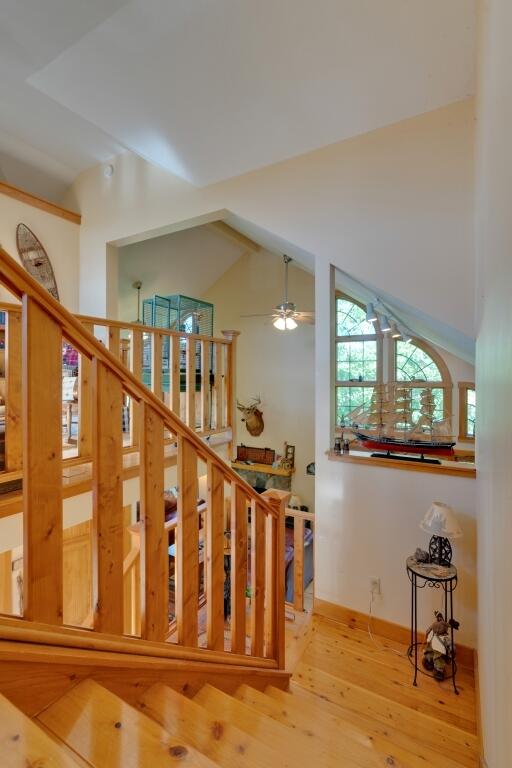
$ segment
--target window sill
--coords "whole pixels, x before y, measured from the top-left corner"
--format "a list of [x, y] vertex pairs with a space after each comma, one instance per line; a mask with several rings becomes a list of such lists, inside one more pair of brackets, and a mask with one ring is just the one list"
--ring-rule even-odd
[[470, 478], [476, 478], [476, 467], [468, 462], [442, 461], [440, 465], [415, 462], [410, 462], [398, 459], [392, 459], [371, 457], [368, 453], [353, 451], [347, 454], [338, 454], [332, 451], [327, 451], [328, 460], [342, 462], [381, 467], [405, 471], [422, 472], [447, 475]]

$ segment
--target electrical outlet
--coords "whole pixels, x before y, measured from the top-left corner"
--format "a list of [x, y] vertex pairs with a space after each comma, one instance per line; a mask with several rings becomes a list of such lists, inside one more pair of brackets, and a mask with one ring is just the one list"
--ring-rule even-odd
[[370, 577], [370, 590], [373, 596], [374, 595], [380, 595], [381, 593], [381, 581], [379, 577]]

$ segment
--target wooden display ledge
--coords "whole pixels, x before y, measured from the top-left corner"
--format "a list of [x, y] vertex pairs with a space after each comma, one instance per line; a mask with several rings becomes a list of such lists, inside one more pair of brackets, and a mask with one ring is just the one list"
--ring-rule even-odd
[[293, 474], [295, 470], [294, 468], [290, 469], [274, 468], [272, 465], [255, 463], [248, 464], [234, 461], [231, 463], [231, 467], [236, 470], [258, 472], [285, 477], [289, 477]]
[[472, 478], [476, 478], [476, 467], [468, 463], [449, 461], [442, 462], [441, 465], [394, 459], [371, 457], [368, 453], [355, 451], [351, 451], [347, 454], [338, 454], [333, 451], [327, 451], [328, 460], [350, 463], [373, 466], [383, 467], [391, 469], [449, 475], [463, 477]]

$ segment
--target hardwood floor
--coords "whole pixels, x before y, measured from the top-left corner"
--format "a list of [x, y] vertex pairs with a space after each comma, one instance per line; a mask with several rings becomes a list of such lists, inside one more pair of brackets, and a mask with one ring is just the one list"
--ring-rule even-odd
[[[455, 695], [448, 681], [440, 684], [422, 674], [417, 688], [412, 687], [412, 668], [402, 645], [337, 622], [306, 613], [290, 614], [286, 629], [287, 668], [292, 674], [289, 691], [280, 690], [262, 679], [251, 678], [254, 686], [236, 681], [222, 691], [204, 676], [199, 685], [190, 685], [186, 673], [161, 681], [158, 675], [147, 677], [135, 668], [129, 681], [109, 674], [100, 668], [59, 685], [33, 713], [22, 714], [11, 701], [0, 695], [0, 766], [7, 768], [88, 766], [92, 768], [164, 768], [177, 764], [198, 768], [380, 768], [478, 768], [474, 682], [471, 670], [459, 669], [460, 696]], [[50, 668], [46, 673], [46, 686], [53, 673]]]
[[378, 636], [373, 641], [366, 632], [317, 616], [309, 620], [303, 616], [287, 628], [288, 669], [293, 670], [290, 692], [285, 693], [267, 689], [266, 694], [285, 707], [287, 716], [311, 731], [342, 755], [347, 738], [353, 751], [353, 741], [366, 746], [366, 752], [359, 750], [352, 758], [362, 767], [378, 765], [447, 768], [478, 766], [474, 675], [471, 670], [460, 668], [457, 679], [460, 695], [456, 696], [449, 681], [439, 683], [424, 675], [419, 675], [418, 688], [412, 686], [412, 667], [406, 655], [406, 647]]

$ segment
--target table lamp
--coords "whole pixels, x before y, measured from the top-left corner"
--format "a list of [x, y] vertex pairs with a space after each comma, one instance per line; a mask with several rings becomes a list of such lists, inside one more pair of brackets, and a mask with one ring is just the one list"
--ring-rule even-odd
[[429, 548], [430, 562], [442, 565], [451, 565], [452, 549], [449, 539], [460, 538], [463, 534], [454, 512], [450, 506], [438, 501], [434, 501], [431, 505], [420, 524], [420, 528], [424, 531], [431, 534]]

